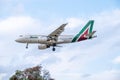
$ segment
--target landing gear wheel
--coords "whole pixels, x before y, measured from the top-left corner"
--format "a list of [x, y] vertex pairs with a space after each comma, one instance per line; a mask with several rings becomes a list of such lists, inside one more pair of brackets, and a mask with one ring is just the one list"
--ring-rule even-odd
[[55, 48], [53, 47], [52, 51], [55, 51]]
[[28, 47], [25, 48], [28, 49]]

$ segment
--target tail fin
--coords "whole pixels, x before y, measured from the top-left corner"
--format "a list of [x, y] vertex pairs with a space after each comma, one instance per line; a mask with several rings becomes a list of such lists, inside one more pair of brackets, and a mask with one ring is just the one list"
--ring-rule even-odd
[[[86, 37], [87, 35], [91, 35], [92, 36], [95, 32], [92, 32], [94, 21], [95, 20], [90, 20], [82, 29], [73, 39], [72, 42], [80, 41], [85, 40], [88, 38]], [[90, 36], [89, 36], [89, 37], [90, 37]]]

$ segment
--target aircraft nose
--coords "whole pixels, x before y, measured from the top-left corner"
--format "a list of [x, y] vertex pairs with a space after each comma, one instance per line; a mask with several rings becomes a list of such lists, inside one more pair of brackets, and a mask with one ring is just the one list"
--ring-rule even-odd
[[21, 42], [21, 40], [19, 39], [14, 40], [17, 42]]

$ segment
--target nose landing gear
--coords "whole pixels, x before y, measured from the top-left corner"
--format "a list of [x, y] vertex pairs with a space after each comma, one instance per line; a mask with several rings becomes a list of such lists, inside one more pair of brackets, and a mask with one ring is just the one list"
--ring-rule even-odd
[[53, 46], [52, 51], [55, 51], [55, 47], [54, 48]]
[[28, 42], [26, 45], [26, 49], [28, 49]]

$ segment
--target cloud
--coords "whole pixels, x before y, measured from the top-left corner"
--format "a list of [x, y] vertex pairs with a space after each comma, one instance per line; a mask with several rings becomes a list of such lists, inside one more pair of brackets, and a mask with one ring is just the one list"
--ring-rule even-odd
[[28, 16], [11, 16], [13, 17], [9, 17], [5, 19], [0, 21], [0, 33], [8, 33], [8, 34], [16, 31], [16, 32], [20, 30], [25, 29], [27, 27], [35, 26], [36, 24], [35, 25], [35, 20], [32, 18]]
[[120, 71], [112, 70], [110, 71], [106, 71], [96, 74], [89, 76], [88, 79], [85, 80], [119, 80], [120, 76], [118, 75], [120, 75]]
[[82, 23], [82, 26], [85, 22], [84, 19], [74, 18], [69, 18], [65, 20], [68, 22], [68, 27], [70, 28], [74, 28], [79, 27]]
[[111, 70], [109, 71], [105, 71], [98, 73], [93, 74], [89, 74], [75, 73], [66, 73], [60, 74], [56, 74], [57, 77], [62, 79], [66, 79], [73, 80], [71, 79], [82, 80], [119, 80], [120, 76], [118, 75], [120, 75], [120, 71], [115, 70]]
[[2, 79], [7, 75], [4, 73], [0, 73], [0, 80], [4, 80]]
[[[120, 14], [120, 10], [119, 9], [115, 9], [115, 10], [108, 12], [106, 11], [99, 14], [93, 17], [92, 18], [96, 20], [95, 25], [96, 26], [100, 26], [96, 28], [101, 31], [101, 30], [106, 31], [106, 30], [111, 30], [115, 28], [119, 28], [118, 25], [120, 25], [120, 18], [118, 17]], [[110, 29], [108, 29], [108, 28], [109, 28]]]
[[92, 77], [93, 79], [91, 80], [119, 80], [120, 76], [118, 75], [120, 75], [120, 71], [113, 70], [111, 71], [106, 71], [100, 74], [93, 76]]
[[95, 27], [96, 25], [97, 29], [101, 29], [99, 30], [104, 29], [106, 29], [109, 25], [111, 29], [115, 27], [120, 24], [120, 18], [118, 17], [120, 14], [120, 10], [118, 9], [114, 9], [116, 10], [108, 11], [110, 12], [106, 11], [102, 12], [93, 16], [91, 16], [87, 19], [73, 17], [65, 19], [70, 23], [69, 26], [69, 27], [73, 28], [80, 27], [81, 23], [83, 26], [86, 22], [84, 21], [95, 20]]
[[11, 58], [5, 57], [1, 57], [0, 62], [1, 63], [0, 66], [4, 66], [5, 67], [9, 65], [10, 65], [11, 61]]
[[117, 56], [113, 61], [113, 63], [118, 64], [120, 63], [120, 56]]
[[[120, 32], [120, 28], [118, 27], [120, 23], [119, 20], [120, 22], [119, 14], [120, 16], [120, 10], [113, 10], [113, 11], [102, 13], [95, 16], [92, 16], [91, 19], [95, 19], [95, 23], [94, 27], [97, 32], [98, 37], [95, 39], [78, 43], [71, 44], [67, 45], [62, 45], [64, 46], [63, 48], [59, 48], [59, 50], [55, 52], [50, 52], [49, 50], [51, 49], [46, 50], [46, 52], [35, 49], [37, 47], [32, 47], [29, 49], [25, 51], [23, 47], [26, 45], [21, 46], [12, 42], [8, 42], [8, 39], [10, 39], [10, 37], [4, 38], [7, 40], [3, 40], [1, 41], [5, 43], [0, 45], [4, 49], [0, 52], [4, 52], [4, 58], [0, 58], [0, 61], [4, 61], [5, 62], [0, 62], [1, 63], [0, 66], [5, 67], [3, 70], [5, 70], [5, 68], [9, 68], [6, 66], [10, 66], [10, 68], [14, 68], [14, 70], [20, 69], [22, 69], [18, 67], [32, 66], [37, 65], [43, 63], [43, 64], [50, 72], [55, 79], [61, 80], [69, 79], [73, 80], [73, 78], [77, 80], [81, 80], [79, 79], [86, 80], [100, 80], [98, 79], [107, 80], [117, 80], [118, 78], [119, 71], [99, 71], [93, 72], [90, 70], [89, 72], [88, 67], [92, 64], [90, 63], [97, 61], [99, 58], [101, 62], [101, 63], [105, 61], [102, 60], [102, 57], [107, 55], [106, 59], [109, 59], [110, 56], [107, 56], [111, 53], [114, 53], [115, 56], [117, 54], [113, 51], [116, 50], [116, 42], [117, 44], [120, 40], [119, 36]], [[26, 30], [33, 33], [40, 32], [44, 27], [43, 25], [41, 28], [39, 23], [40, 21], [31, 17], [27, 16], [12, 16], [0, 21], [0, 26], [4, 26], [0, 28], [0, 34], [6, 33], [7, 34], [11, 34], [16, 33], [20, 31], [22, 33], [26, 33]], [[75, 18], [74, 17], [70, 18], [65, 19], [70, 23], [69, 25], [69, 29], [73, 29], [74, 33], [75, 32], [81, 27], [78, 26], [82, 24], [82, 25], [86, 23], [88, 19]], [[13, 72], [13, 70], [8, 70], [8, 72], [6, 72], [6, 74]], [[115, 61], [119, 62], [119, 59], [115, 59]], [[92, 69], [93, 68], [96, 66], [92, 65]], [[86, 76], [86, 73], [91, 75]], [[51, 29], [47, 29], [46, 31], [49, 30]], [[46, 33], [48, 32], [43, 31]], [[34, 27], [37, 26], [36, 28]], [[113, 31], [114, 30], [115, 30], [117, 31]], [[16, 35], [18, 34], [13, 34]], [[0, 54], [1, 55], [3, 55], [3, 54]], [[85, 70], [87, 69], [88, 71]], [[82, 76], [85, 75], [84, 77]]]
[[[118, 75], [120, 75], [120, 71], [115, 70], [111, 70], [109, 71], [105, 71], [98, 73], [92, 74], [88, 74], [76, 73], [72, 72], [74, 73], [65, 73], [59, 74], [55, 74], [57, 77], [58, 78], [65, 80], [67, 79], [72, 80], [72, 79], [79, 80], [119, 80], [120, 76]], [[84, 77], [84, 75], [85, 75], [85, 76]]]

